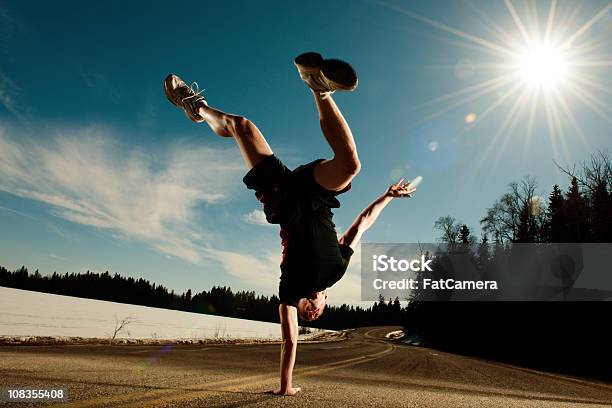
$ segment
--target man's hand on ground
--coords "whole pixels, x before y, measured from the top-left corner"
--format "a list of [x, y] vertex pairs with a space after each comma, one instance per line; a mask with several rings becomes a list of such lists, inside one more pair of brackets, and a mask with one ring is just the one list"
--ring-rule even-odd
[[285, 390], [281, 389], [277, 389], [271, 392], [275, 395], [290, 396], [294, 396], [301, 391], [301, 387], [291, 387]]

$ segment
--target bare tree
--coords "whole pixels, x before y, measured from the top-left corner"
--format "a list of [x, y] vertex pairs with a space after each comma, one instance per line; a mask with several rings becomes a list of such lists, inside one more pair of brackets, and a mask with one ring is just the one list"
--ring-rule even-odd
[[122, 319], [119, 319], [116, 315], [115, 317], [115, 322], [114, 329], [109, 339], [109, 343], [112, 344], [115, 340], [118, 335], [125, 330], [128, 325], [132, 323], [135, 319], [129, 316]]
[[604, 186], [604, 188], [609, 188], [612, 184], [612, 161], [608, 150], [598, 150], [591, 154], [588, 160], [581, 162], [578, 166], [575, 164], [571, 167], [564, 167], [555, 162], [555, 164], [560, 170], [571, 178], [576, 178], [579, 184], [583, 187], [593, 196], [598, 187]]
[[[538, 230], [537, 225], [541, 219], [541, 202], [537, 199], [536, 192], [537, 184], [536, 179], [530, 176], [526, 176], [519, 182], [513, 182], [509, 184], [509, 192], [506, 193], [489, 208], [485, 216], [480, 221], [484, 232], [494, 237], [496, 241], [503, 243], [509, 241], [516, 241], [521, 223], [529, 222], [534, 230]], [[529, 209], [527, 220], [525, 220], [525, 209]], [[521, 212], [523, 212], [523, 219], [521, 219]]]
[[437, 219], [434, 224], [434, 228], [441, 232], [440, 241], [448, 244], [452, 247], [457, 244], [462, 224], [460, 221], [451, 216], [442, 216]]

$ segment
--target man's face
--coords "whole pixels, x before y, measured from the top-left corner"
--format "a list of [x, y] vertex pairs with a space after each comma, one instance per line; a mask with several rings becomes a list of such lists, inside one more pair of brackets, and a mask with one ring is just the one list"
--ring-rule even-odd
[[323, 312], [326, 304], [327, 296], [326, 291], [322, 291], [313, 293], [306, 297], [299, 300], [297, 309], [299, 315], [303, 320], [312, 321], [317, 319]]

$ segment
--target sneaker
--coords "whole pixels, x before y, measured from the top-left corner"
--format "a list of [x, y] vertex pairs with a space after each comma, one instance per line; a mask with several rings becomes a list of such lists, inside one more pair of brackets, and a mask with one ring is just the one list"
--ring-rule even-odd
[[188, 117], [196, 123], [200, 123], [204, 121], [204, 118], [198, 113], [199, 107], [199, 103], [203, 103], [204, 105], [208, 106], [206, 101], [196, 82], [189, 86], [179, 77], [173, 74], [169, 74], [164, 81], [164, 92], [168, 100], [174, 105], [183, 109]]
[[314, 91], [322, 94], [327, 93], [332, 93], [338, 90], [349, 91], [353, 91], [358, 86], [358, 79], [355, 70], [346, 62], [336, 59], [324, 59], [320, 54], [312, 52], [308, 52], [297, 56], [294, 62], [303, 81]]

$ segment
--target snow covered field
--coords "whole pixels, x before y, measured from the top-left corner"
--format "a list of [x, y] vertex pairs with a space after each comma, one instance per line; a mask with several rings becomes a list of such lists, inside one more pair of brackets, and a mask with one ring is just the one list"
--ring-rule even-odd
[[136, 339], [156, 339], [193, 340], [217, 338], [246, 339], [279, 339], [280, 329], [278, 324], [171, 310], [65, 296], [8, 288], [0, 287], [0, 336], [42, 336], [59, 337], [110, 338], [116, 326], [116, 322], [125, 319], [132, 320], [115, 338]]

